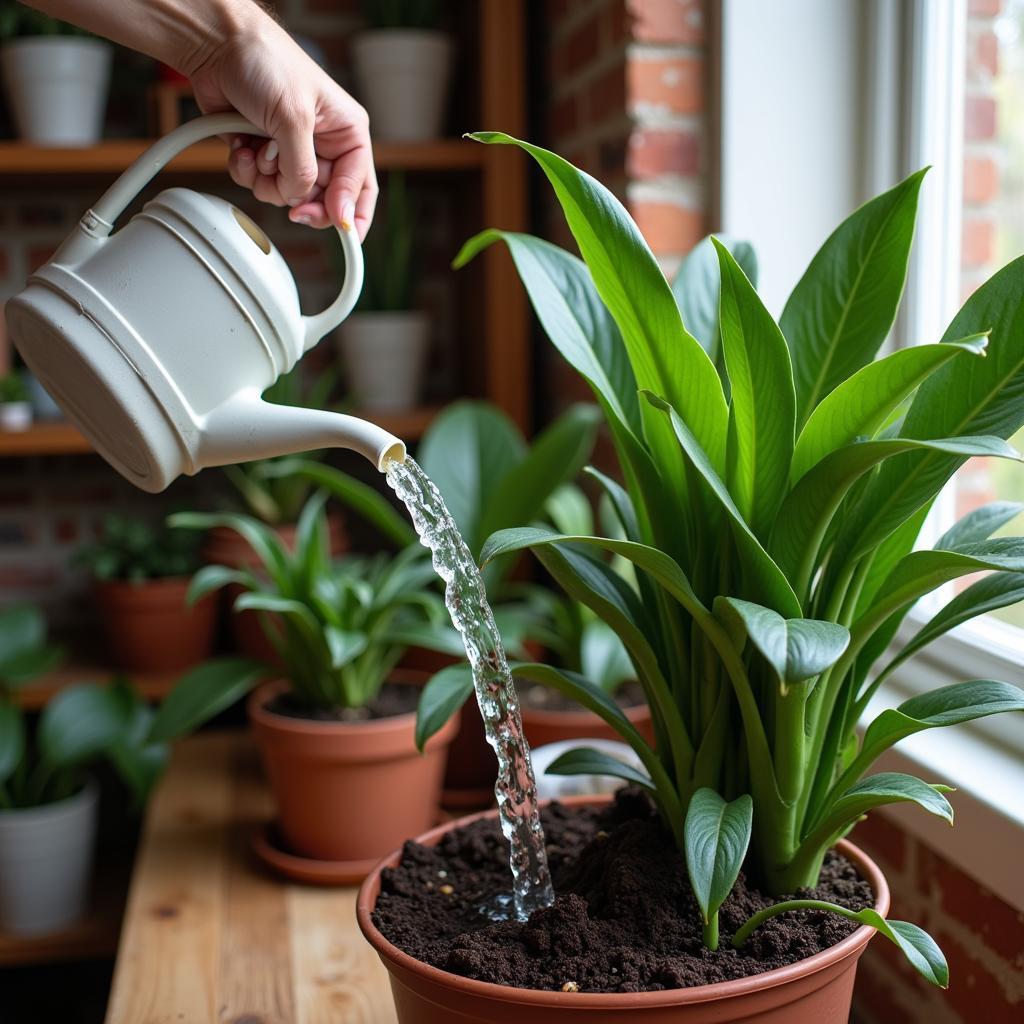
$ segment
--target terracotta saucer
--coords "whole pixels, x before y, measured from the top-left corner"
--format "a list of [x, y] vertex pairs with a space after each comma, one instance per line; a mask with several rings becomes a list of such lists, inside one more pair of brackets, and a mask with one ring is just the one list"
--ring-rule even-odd
[[364, 860], [348, 861], [328, 861], [309, 858], [289, 852], [283, 848], [280, 836], [275, 823], [271, 822], [256, 829], [253, 833], [251, 842], [253, 850], [260, 859], [275, 871], [291, 879], [307, 884], [323, 886], [351, 886], [360, 884], [380, 859], [376, 857]]

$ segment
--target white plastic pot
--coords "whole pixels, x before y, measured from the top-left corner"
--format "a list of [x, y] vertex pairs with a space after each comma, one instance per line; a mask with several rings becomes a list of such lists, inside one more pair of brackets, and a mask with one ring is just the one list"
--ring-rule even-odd
[[0, 403], [0, 430], [12, 432], [19, 432], [28, 430], [32, 423], [33, 415], [32, 404], [28, 401]]
[[87, 909], [97, 823], [98, 787], [91, 780], [79, 793], [65, 800], [34, 808], [0, 811], [0, 931], [24, 935], [39, 934], [62, 930], [77, 921]]
[[373, 138], [392, 141], [425, 141], [438, 138], [442, 133], [452, 62], [452, 40], [445, 34], [436, 30], [388, 29], [361, 32], [352, 39], [352, 53], [359, 98], [368, 111]]
[[0, 51], [5, 87], [20, 138], [35, 144], [57, 146], [88, 146], [100, 141], [108, 96], [112, 47], [101, 40], [73, 37], [32, 37], [6, 41]]
[[339, 334], [341, 356], [351, 392], [360, 409], [370, 412], [399, 412], [415, 408], [420, 398], [428, 348], [430, 322], [426, 313], [419, 311], [406, 312], [363, 312], [354, 314], [342, 324]]

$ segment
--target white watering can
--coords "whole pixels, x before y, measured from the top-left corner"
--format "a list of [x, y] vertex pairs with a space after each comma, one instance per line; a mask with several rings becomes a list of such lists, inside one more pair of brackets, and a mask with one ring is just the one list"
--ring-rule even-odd
[[6, 304], [9, 333], [30, 369], [102, 456], [126, 478], [145, 491], [159, 492], [182, 473], [191, 475], [203, 468], [328, 447], [346, 447], [361, 453], [381, 469], [388, 458], [405, 458], [405, 444], [389, 433], [354, 416], [267, 404], [260, 394], [351, 312], [362, 286], [363, 260], [355, 229], [338, 229], [346, 263], [342, 291], [326, 310], [312, 316], [301, 315], [295, 282], [282, 256], [256, 224], [228, 201], [180, 187], [163, 190], [115, 234], [112, 225], [138, 193], [173, 156], [202, 138], [225, 133], [263, 134], [237, 114], [219, 114], [194, 119], [155, 143], [108, 189], [51, 259], [30, 277], [26, 289]]

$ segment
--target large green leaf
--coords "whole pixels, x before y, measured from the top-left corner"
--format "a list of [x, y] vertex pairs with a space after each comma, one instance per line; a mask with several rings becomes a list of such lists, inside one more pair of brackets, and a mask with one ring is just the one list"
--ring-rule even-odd
[[268, 526], [247, 516], [234, 513], [219, 513], [179, 512], [168, 517], [167, 522], [172, 527], [199, 530], [208, 530], [217, 527], [223, 527], [233, 530], [249, 544], [259, 559], [262, 567], [279, 586], [288, 578], [288, 553], [278, 535]]
[[210, 661], [192, 670], [182, 677], [160, 707], [151, 725], [147, 740], [151, 743], [165, 742], [188, 733], [237, 701], [268, 675], [266, 666], [246, 659], [236, 658], [223, 658]]
[[419, 700], [415, 736], [416, 747], [422, 752], [429, 739], [472, 697], [474, 692], [471, 670], [469, 664], [459, 664], [445, 667], [433, 675], [423, 689]]
[[795, 483], [813, 466], [833, 451], [862, 437], [873, 437], [895, 408], [937, 369], [951, 359], [966, 352], [983, 357], [987, 342], [987, 332], [954, 342], [915, 346], [900, 350], [857, 371], [823, 399], [811, 415], [798, 438], [793, 456], [790, 478]]
[[722, 466], [727, 428], [727, 408], [716, 368], [697, 341], [684, 328], [673, 294], [655, 258], [632, 219], [617, 198], [600, 183], [554, 153], [499, 132], [480, 132], [469, 136], [483, 143], [515, 145], [532, 155], [552, 185], [602, 301], [619, 326], [638, 385], [662, 395], [679, 410], [715, 466]]
[[604, 775], [618, 778], [653, 791], [653, 784], [649, 776], [630, 765], [607, 753], [588, 747], [579, 747], [567, 751], [554, 760], [546, 769], [545, 774], [566, 776], [581, 775], [599, 776]]
[[468, 240], [453, 263], [457, 268], [463, 266], [479, 252], [496, 241], [504, 241], [508, 247], [536, 314], [551, 341], [566, 360], [590, 385], [623, 425], [639, 437], [641, 430], [636, 394], [637, 385], [618, 327], [601, 300], [586, 265], [579, 258], [552, 244], [530, 235], [489, 229]]
[[769, 547], [780, 568], [796, 584], [798, 591], [806, 591], [817, 556], [826, 537], [828, 528], [846, 496], [857, 480], [880, 463], [919, 450], [949, 453], [964, 457], [987, 456], [1020, 459], [1020, 454], [999, 437], [958, 437], [923, 440], [903, 437], [859, 442], [847, 445], [829, 454], [802, 477], [786, 498], [777, 517]]
[[716, 472], [695, 437], [677, 411], [657, 396], [647, 393], [648, 401], [668, 415], [677, 438], [689, 461], [704, 480], [728, 518], [754, 597], [761, 603], [773, 608], [786, 617], [800, 617], [801, 606], [788, 580], [752, 532], [723, 482]]
[[13, 604], [0, 610], [0, 676], [2, 676], [6, 663], [11, 659], [43, 645], [46, 639], [46, 622], [40, 610], [34, 606], [26, 604]]
[[[872, 360], [893, 325], [905, 279], [923, 170], [858, 209], [833, 232], [813, 259], [785, 305], [779, 324], [792, 352], [797, 401], [798, 425], [804, 424], [819, 402], [834, 388]], [[960, 430], [944, 431], [940, 436], [959, 434]]]
[[828, 803], [808, 842], [825, 841], [872, 809], [889, 804], [903, 802], [916, 803], [925, 810], [953, 824], [953, 810], [943, 793], [951, 791], [947, 787], [928, 784], [910, 775], [892, 772], [886, 772], [869, 776], [855, 783]]
[[0, 698], [0, 787], [12, 775], [23, 757], [25, 749], [25, 731], [23, 715], [19, 707], [11, 700]]
[[809, 619], [784, 619], [772, 610], [743, 600], [719, 597], [715, 599], [714, 611], [719, 618], [726, 617], [738, 622], [749, 639], [765, 658], [784, 688], [819, 675], [834, 664], [846, 649], [850, 640], [849, 632], [845, 627], [831, 622]]
[[437, 417], [425, 435], [418, 454], [420, 465], [437, 487], [472, 552], [476, 555], [486, 534], [482, 533], [482, 517], [489, 498], [500, 483], [525, 457], [526, 445], [519, 430], [505, 413], [486, 403], [462, 400], [451, 405]]
[[109, 750], [128, 728], [129, 710], [114, 690], [89, 684], [76, 684], [64, 688], [49, 701], [40, 716], [36, 735], [39, 753], [42, 760], [55, 768], [73, 766]]
[[885, 751], [903, 739], [925, 730], [956, 725], [1000, 713], [1024, 710], [1024, 691], [1008, 683], [991, 680], [972, 680], [946, 686], [909, 699], [896, 708], [883, 711], [868, 726], [863, 739], [860, 752], [844, 777], [854, 777], [868, 767]]
[[[905, 437], [925, 438], [988, 435], [1009, 438], [1024, 424], [1024, 257], [1019, 257], [974, 292], [946, 331], [944, 341], [992, 329], [985, 359], [953, 360], [933, 374], [919, 387], [899, 433]], [[888, 534], [937, 493], [965, 459], [961, 456], [922, 451], [905, 454], [887, 464], [867, 489], [855, 515], [844, 528], [841, 549], [853, 559], [874, 548]]]
[[721, 265], [721, 336], [732, 394], [729, 469], [730, 493], [755, 535], [766, 536], [786, 491], [794, 445], [795, 400], [791, 362], [784, 337], [749, 281], [726, 247], [713, 239]]
[[189, 605], [193, 605], [203, 597], [232, 583], [244, 587], [255, 584], [255, 578], [249, 573], [221, 565], [212, 564], [204, 566], [194, 575], [190, 581], [186, 596], [186, 600]]
[[710, 788], [701, 788], [691, 798], [684, 825], [686, 864], [693, 891], [705, 924], [715, 915], [733, 888], [748, 848], [752, 831], [753, 801], [749, 795], [743, 795], [728, 803]]
[[[719, 324], [720, 272], [719, 259], [710, 236], [704, 238], [693, 248], [682, 262], [672, 282], [672, 290], [686, 328], [714, 360], [719, 347]], [[718, 234], [717, 241], [728, 249], [748, 280], [756, 287], [758, 266], [755, 251], [750, 243]]]
[[533, 521], [542, 514], [545, 502], [558, 488], [576, 478], [591, 454], [601, 416], [599, 409], [592, 404], [578, 404], [571, 407], [538, 437], [521, 462], [507, 472], [485, 496], [478, 531], [479, 542], [497, 530]]

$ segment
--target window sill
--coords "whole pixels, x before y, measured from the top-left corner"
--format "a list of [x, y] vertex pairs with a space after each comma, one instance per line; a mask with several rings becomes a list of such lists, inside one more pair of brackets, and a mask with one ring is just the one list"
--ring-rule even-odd
[[[897, 771], [953, 786], [957, 792], [949, 795], [955, 811], [955, 828], [916, 807], [889, 805], [878, 812], [897, 822], [901, 828], [930, 847], [1017, 910], [1024, 912], [1024, 875], [1020, 872], [1021, 852], [1024, 847], [1024, 766], [1019, 715], [1004, 715], [961, 726], [925, 731], [904, 741], [877, 761], [874, 771]], [[1021, 685], [1021, 668], [1018, 660], [1012, 672], [990, 673], [982, 651], [975, 658], [965, 642], [950, 638], [914, 658], [881, 687], [867, 710], [865, 722], [916, 693], [968, 678], [999, 678]], [[960, 670], [967, 662], [973, 666], [967, 671]]]

